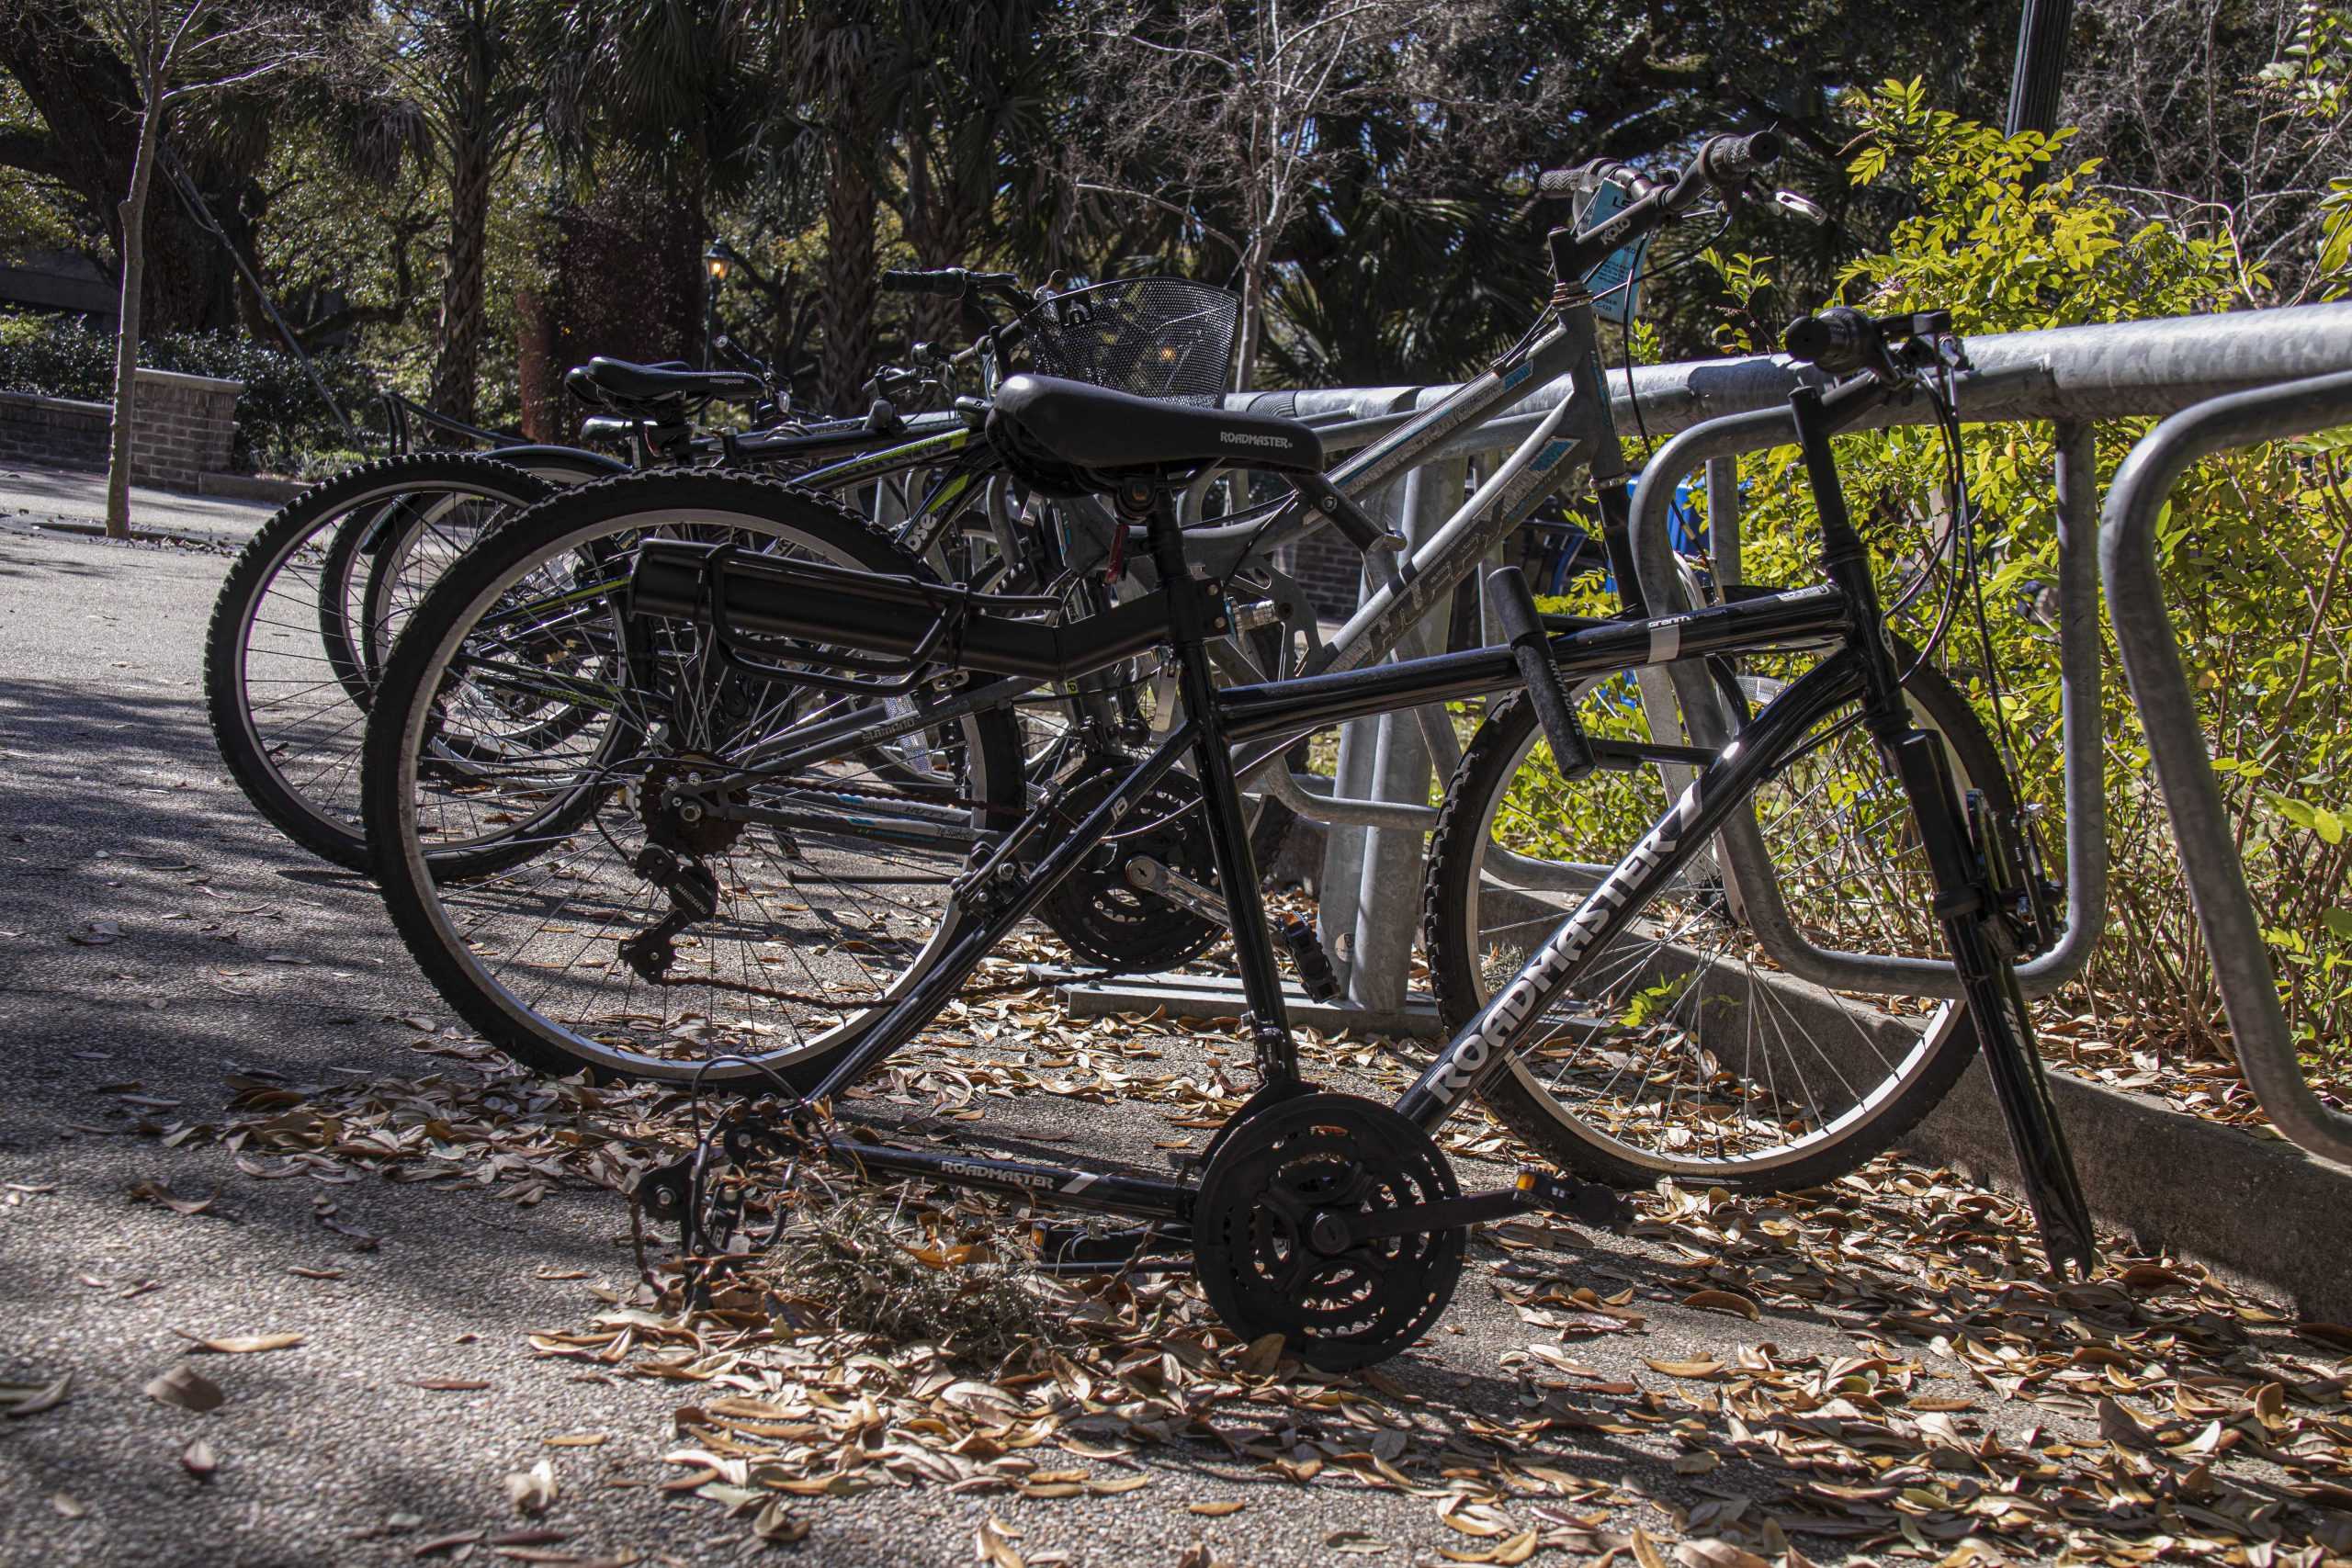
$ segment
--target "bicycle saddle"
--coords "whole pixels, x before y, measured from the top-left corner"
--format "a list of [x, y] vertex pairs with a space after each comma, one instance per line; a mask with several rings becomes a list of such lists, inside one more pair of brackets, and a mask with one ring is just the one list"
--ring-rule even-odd
[[734, 403], [758, 402], [768, 394], [757, 377], [741, 371], [719, 369], [697, 370], [679, 367], [647, 365], [598, 356], [566, 372], [566, 386], [574, 395], [594, 405], [610, 407], [714, 400]]
[[1288, 419], [1186, 406], [1059, 378], [1024, 374], [1010, 378], [998, 389], [985, 424], [987, 435], [1019, 478], [1045, 492], [1073, 495], [1115, 489], [1122, 479], [1140, 475], [1163, 479], [1218, 463], [1283, 473], [1320, 473], [1325, 461], [1321, 441], [1311, 428]]

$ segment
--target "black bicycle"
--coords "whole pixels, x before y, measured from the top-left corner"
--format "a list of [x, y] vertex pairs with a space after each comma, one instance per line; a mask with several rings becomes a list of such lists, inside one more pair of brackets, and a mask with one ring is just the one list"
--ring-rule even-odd
[[[1847, 313], [1792, 330], [1792, 348], [1855, 373], [1833, 389], [1800, 389], [1792, 402], [1819, 516], [1821, 585], [1751, 595], [1679, 615], [1545, 625], [1515, 570], [1487, 583], [1508, 645], [1274, 682], [1218, 685], [1207, 652], [1235, 615], [1224, 583], [1188, 570], [1174, 496], [1193, 475], [1236, 454], [1302, 488], [1319, 483], [1324, 454], [1314, 430], [1287, 420], [1168, 406], [1069, 381], [1018, 376], [1000, 389], [988, 437], [1034, 491], [1102, 494], [1146, 536], [1161, 584], [1149, 594], [1076, 624], [1023, 617], [1021, 606], [915, 576], [869, 573], [689, 538], [650, 539], [639, 547], [628, 593], [638, 723], [667, 757], [628, 793], [627, 839], [602, 826], [536, 864], [540, 898], [557, 914], [596, 884], [579, 863], [619, 853], [663, 907], [600, 962], [650, 992], [684, 983], [765, 998], [781, 994], [757, 972], [712, 973], [716, 933], [757, 919], [779, 952], [839, 953], [846, 973], [882, 947], [922, 953], [898, 987], [831, 1032], [828, 1050], [775, 1055], [718, 1017], [657, 1041], [632, 1032], [623, 1002], [605, 1033], [582, 1030], [561, 1053], [565, 1067], [775, 1092], [767, 1114], [738, 1113], [692, 1157], [648, 1179], [645, 1201], [683, 1224], [690, 1254], [723, 1250], [726, 1206], [746, 1189], [735, 1166], [822, 1159], [865, 1174], [964, 1184], [1137, 1218], [1157, 1239], [1188, 1244], [1207, 1300], [1245, 1338], [1278, 1331], [1313, 1365], [1345, 1369], [1391, 1356], [1426, 1330], [1451, 1299], [1469, 1225], [1532, 1206], [1594, 1221], [1617, 1212], [1609, 1188], [1531, 1171], [1506, 1190], [1464, 1195], [1432, 1134], [1534, 1048], [1562, 1050], [1555, 1009], [1658, 923], [1735, 896], [1713, 866], [1713, 835], [1771, 784], [1839, 736], [1864, 733], [1905, 815], [1899, 836], [1925, 863], [1928, 907], [1960, 975], [1975, 1040], [1982, 1042], [2052, 1261], [2091, 1266], [2093, 1231], [2034, 1047], [2010, 961], [2038, 936], [2014, 852], [1991, 812], [1958, 793], [1939, 738], [1916, 723], [1865, 548], [1848, 516], [1828, 437], [1891, 398], [1932, 397], [1956, 440], [1953, 386], [1962, 350], [1941, 315], [1871, 321]], [[1519, 688], [1564, 776], [1578, 781], [1601, 769], [1684, 768], [1691, 783], [1623, 849], [1392, 1106], [1302, 1082], [1235, 777], [1234, 750], [1385, 710], [1499, 694]], [[845, 1093], [950, 1005], [989, 953], [1134, 821], [1159, 818], [1152, 798], [1188, 760], [1243, 984], [1261, 1086], [1181, 1179], [888, 1145], [851, 1135], [833, 1119]], [[789, 840], [807, 821], [796, 796], [828, 763], [826, 727], [759, 726], [756, 761], [702, 750], [727, 728], [726, 705], [776, 704], [808, 689], [890, 701], [1007, 675], [1069, 682], [1159, 649], [1182, 703], [1166, 735], [1106, 789], [1057, 781], [976, 854], [944, 906], [851, 931], [833, 927], [807, 890], [721, 886], [726, 850], [748, 834]], [[1950, 1074], [1897, 1068], [1790, 1081], [1709, 1055], [1711, 1111], [1684, 1133], [1735, 1154], [1889, 1138], [1939, 1098]], [[1568, 692], [1628, 669], [1794, 652], [1816, 655], [1718, 751], [1589, 734]], [[562, 935], [459, 986], [440, 969], [474, 963], [458, 904], [435, 898], [393, 852], [379, 866], [394, 919], [445, 993], [528, 1005], [532, 972], [571, 958]], [[404, 724], [371, 732], [370, 809], [392, 820], [414, 796], [432, 704], [414, 704]], [[403, 647], [416, 690], [434, 691], [489, 607], [468, 603], [444, 617], [463, 635]], [[469, 1017], [494, 1039], [512, 1037], [513, 1018]]]

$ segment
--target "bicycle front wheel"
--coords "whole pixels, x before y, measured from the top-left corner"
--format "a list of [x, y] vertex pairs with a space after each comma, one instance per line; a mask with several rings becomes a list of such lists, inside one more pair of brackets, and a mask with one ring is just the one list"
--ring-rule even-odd
[[[1554, 1163], [1593, 1179], [1633, 1188], [1667, 1177], [1700, 1183], [1790, 1190], [1818, 1184], [1856, 1168], [1906, 1132], [1939, 1101], [1966, 1062], [1973, 1033], [1950, 1030], [1917, 1038], [1877, 999], [1826, 990], [1780, 972], [1745, 919], [1738, 881], [1712, 850], [1694, 857], [1632, 926], [1589, 958], [1537, 1036], [1484, 1091], [1487, 1109]], [[1449, 1029], [1464, 1026], [1667, 809], [1687, 775], [1655, 762], [1596, 772], [1572, 785], [1560, 777], [1529, 704], [1521, 696], [1498, 705], [1482, 723], [1445, 797], [1426, 884], [1425, 938], [1439, 1008]], [[1818, 724], [1750, 802], [1791, 920], [1815, 945], [1878, 956], [1950, 958], [1932, 908], [1934, 887], [1906, 795], [1847, 705]], [[1905, 687], [1917, 723], [1940, 735], [1956, 785], [2007, 820], [2015, 806], [1996, 749], [1962, 697], [1934, 669], [1920, 668]], [[1584, 695], [1579, 717], [1590, 733], [1639, 744], [1645, 732], [1631, 682], [1617, 676]]]
[[720, 658], [697, 625], [629, 617], [621, 601], [636, 547], [650, 536], [692, 538], [861, 570], [925, 576], [922, 564], [828, 498], [750, 476], [667, 471], [614, 479], [554, 497], [491, 534], [418, 603], [386, 670], [367, 736], [367, 821], [387, 903], [404, 941], [437, 989], [492, 1045], [541, 1070], [742, 1088], [806, 1087], [964, 929], [953, 886], [987, 834], [1020, 817], [1022, 781], [1011, 716], [989, 708], [909, 732], [935, 750], [921, 767], [877, 769], [873, 743], [850, 736], [790, 767], [763, 765], [786, 737], [865, 727], [886, 710], [770, 663], [757, 674]]

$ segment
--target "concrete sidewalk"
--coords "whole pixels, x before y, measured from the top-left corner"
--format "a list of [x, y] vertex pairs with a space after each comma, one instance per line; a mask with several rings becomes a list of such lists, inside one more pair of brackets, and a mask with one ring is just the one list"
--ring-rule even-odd
[[[19, 466], [0, 468], [0, 524], [48, 528], [80, 534], [103, 529], [106, 511], [106, 476], [101, 472]], [[135, 485], [131, 491], [133, 530], [146, 534], [181, 536], [211, 543], [240, 544], [257, 531], [277, 508], [267, 502], [198, 495]]]

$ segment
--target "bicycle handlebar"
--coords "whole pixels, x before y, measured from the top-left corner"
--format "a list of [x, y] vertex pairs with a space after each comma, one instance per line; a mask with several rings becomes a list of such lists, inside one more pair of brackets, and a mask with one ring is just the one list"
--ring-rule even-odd
[[1718, 136], [1702, 145], [1696, 164], [1704, 178], [1723, 188], [1743, 184], [1759, 171], [1779, 160], [1782, 151], [1782, 140], [1777, 132], [1766, 130], [1744, 137]]
[[1793, 321], [1784, 333], [1784, 348], [1791, 356], [1834, 375], [1846, 374], [1861, 368], [1868, 361], [1876, 335], [1870, 316], [1850, 307], [1838, 306]]
[[1955, 370], [1969, 368], [1964, 345], [1954, 333], [1950, 312], [1939, 310], [1902, 313], [1876, 318], [1852, 307], [1834, 306], [1792, 321], [1784, 333], [1784, 348], [1791, 357], [1839, 378], [1867, 371], [1882, 380], [1904, 380], [1940, 365]]
[[1725, 190], [1736, 189], [1781, 156], [1783, 141], [1776, 131], [1764, 130], [1744, 137], [1717, 134], [1702, 144], [1690, 170], [1679, 175], [1670, 186], [1615, 160], [1597, 159], [1577, 166], [1543, 171], [1536, 179], [1536, 195], [1553, 198], [1581, 194], [1608, 180], [1623, 180], [1637, 201], [1661, 189], [1671, 189], [1668, 209], [1678, 211], [1696, 200], [1703, 183]]
[[1538, 178], [1539, 192], [1582, 189], [1611, 178], [1625, 178], [1634, 197], [1630, 204], [1586, 230], [1555, 229], [1548, 238], [1555, 281], [1566, 286], [1585, 278], [1613, 252], [1696, 205], [1711, 187], [1728, 197], [1740, 194], [1753, 172], [1777, 160], [1782, 145], [1777, 133], [1767, 130], [1743, 137], [1720, 135], [1706, 140], [1690, 166], [1668, 183], [1653, 181], [1612, 161], [1596, 161], [1576, 169], [1548, 171]]

